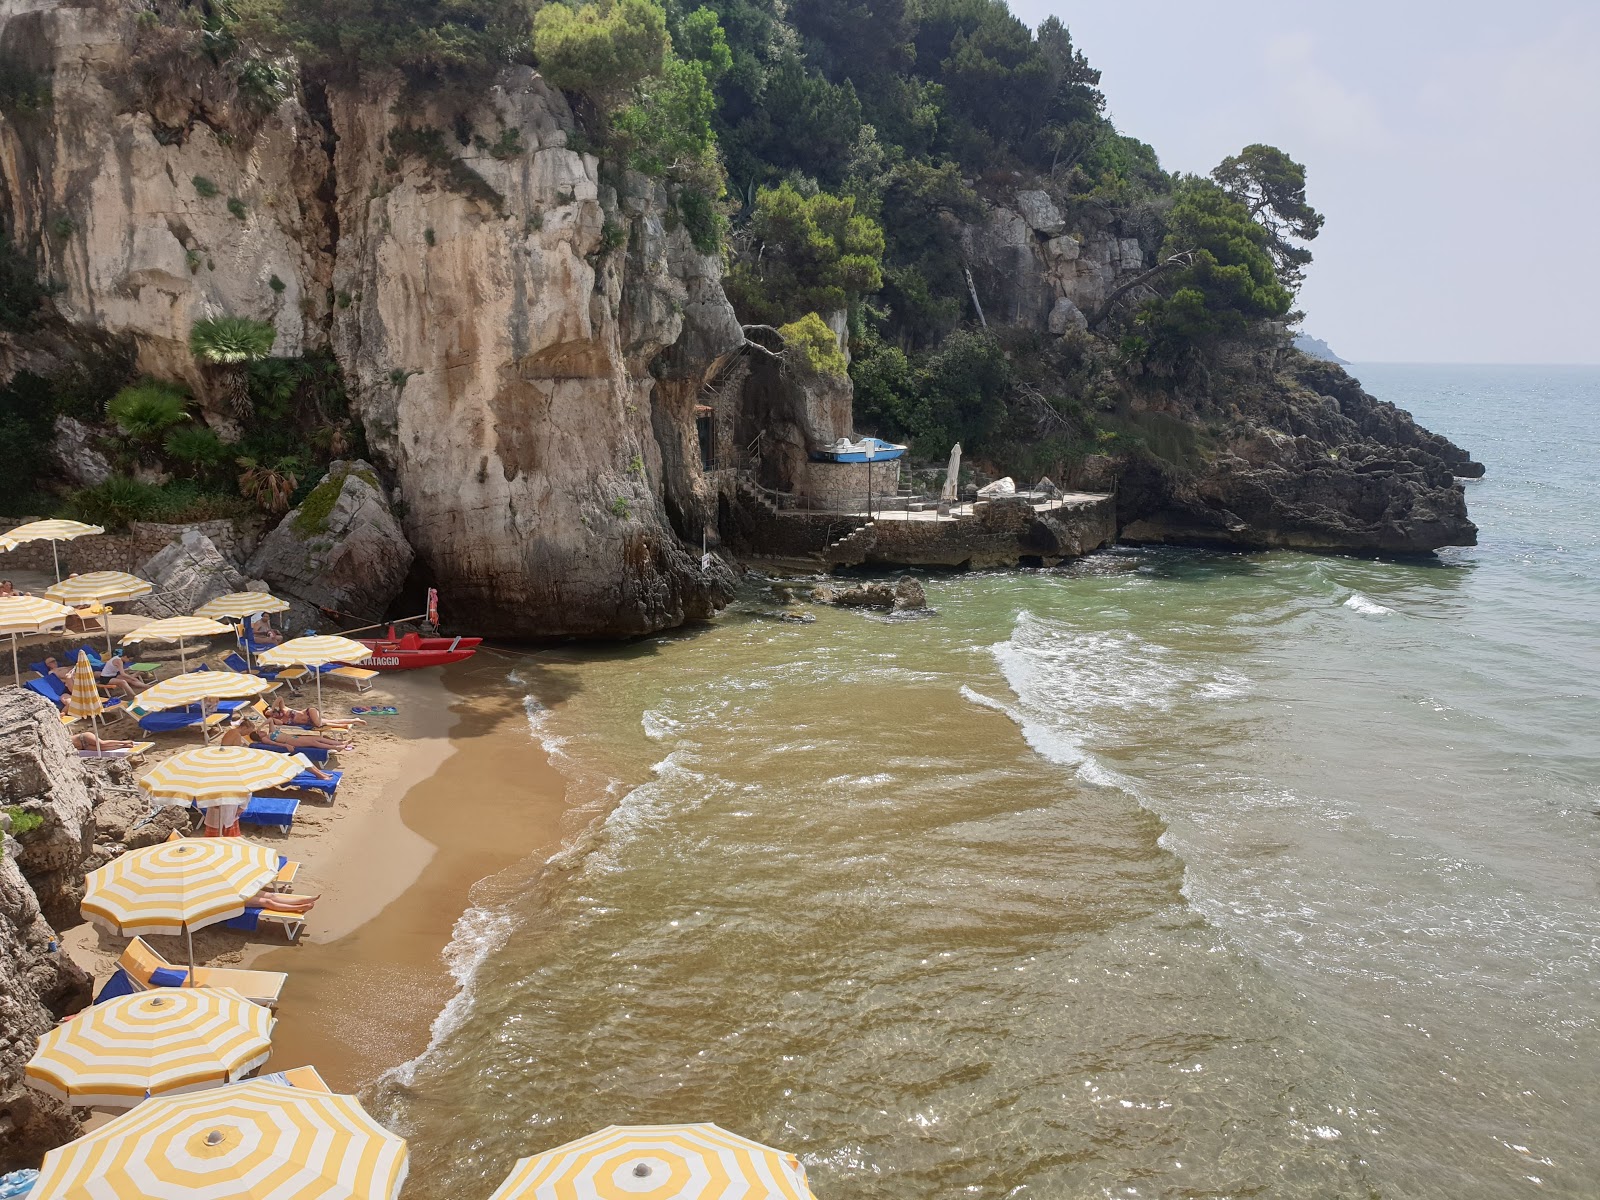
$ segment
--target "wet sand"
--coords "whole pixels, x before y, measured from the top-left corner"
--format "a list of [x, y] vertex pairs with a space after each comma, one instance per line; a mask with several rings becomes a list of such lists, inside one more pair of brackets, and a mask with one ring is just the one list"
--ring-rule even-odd
[[[197, 963], [287, 972], [268, 1071], [313, 1064], [336, 1090], [353, 1090], [425, 1049], [433, 1021], [456, 990], [443, 957], [458, 918], [473, 904], [495, 902], [496, 874], [538, 852], [558, 849], [567, 805], [564, 782], [528, 729], [520, 694], [505, 683], [507, 660], [487, 650], [479, 658], [438, 671], [386, 675], [359, 698], [344, 685], [329, 685], [323, 695], [328, 716], [344, 716], [352, 704], [396, 706], [398, 716], [372, 718], [331, 766], [346, 771], [334, 804], [303, 798], [293, 828], [282, 835], [247, 826], [246, 835], [303, 864], [293, 891], [321, 896], [297, 944], [285, 945], [279, 933], [203, 929], [193, 935]], [[64, 935], [64, 947], [103, 984], [127, 940], [103, 934], [85, 923]], [[185, 957], [182, 939], [152, 937], [149, 944], [175, 962]], [[194, 743], [163, 736], [154, 759]]]
[[363, 821], [346, 821], [336, 843], [319, 853], [312, 877], [329, 888], [300, 944], [261, 955], [252, 966], [289, 973], [274, 1037], [273, 1070], [311, 1063], [335, 1089], [352, 1091], [424, 1050], [434, 1021], [457, 987], [443, 958], [458, 919], [472, 904], [498, 900], [495, 875], [534, 853], [558, 848], [566, 806], [565, 784], [527, 728], [520, 696], [504, 685], [505, 664], [486, 652], [482, 658], [449, 669], [430, 701], [449, 728], [442, 754], [416, 751]]

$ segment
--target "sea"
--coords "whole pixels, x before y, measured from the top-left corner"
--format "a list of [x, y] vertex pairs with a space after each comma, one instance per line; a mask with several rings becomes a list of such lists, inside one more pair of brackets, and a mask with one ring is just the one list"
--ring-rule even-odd
[[503, 680], [566, 779], [575, 805], [562, 852], [518, 866], [514, 901], [468, 911], [448, 954], [460, 986], [425, 1052], [369, 1089], [371, 1108], [412, 1140], [411, 1197], [486, 1197], [517, 1159], [610, 1124], [709, 1121], [799, 1154], [819, 1200], [1116, 1197], [1591, 1198], [1600, 1194], [1600, 505], [1595, 486], [1600, 367], [1354, 366], [1365, 387], [1470, 449], [1488, 474], [1465, 485], [1480, 544], [1418, 561], [1118, 547], [1056, 569], [925, 575], [932, 612], [917, 620], [818, 607], [811, 625], [775, 620], [785, 596], [760, 579], [714, 624], [621, 647], [507, 656]]

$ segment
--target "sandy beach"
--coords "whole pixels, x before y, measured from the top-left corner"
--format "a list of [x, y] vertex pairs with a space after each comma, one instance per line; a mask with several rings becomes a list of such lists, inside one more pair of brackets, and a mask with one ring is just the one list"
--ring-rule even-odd
[[[193, 935], [197, 962], [287, 972], [269, 1071], [311, 1063], [338, 1090], [353, 1090], [425, 1049], [432, 1022], [456, 988], [443, 957], [457, 920], [473, 904], [495, 900], [495, 874], [535, 853], [558, 848], [566, 805], [564, 783], [528, 730], [519, 696], [503, 685], [505, 662], [488, 650], [478, 658], [446, 669], [379, 676], [371, 690], [358, 696], [347, 684], [325, 684], [324, 708], [329, 716], [346, 716], [351, 706], [393, 705], [398, 715], [373, 717], [352, 736], [357, 746], [329, 765], [346, 772], [334, 803], [303, 798], [292, 829], [282, 834], [247, 825], [246, 835], [302, 864], [294, 891], [322, 896], [297, 942], [289, 946], [278, 932], [243, 933], [211, 927]], [[84, 923], [63, 935], [64, 947], [102, 984], [127, 942]], [[181, 938], [150, 938], [151, 945], [175, 962], [185, 956]], [[194, 745], [194, 740], [165, 734], [150, 759]]]

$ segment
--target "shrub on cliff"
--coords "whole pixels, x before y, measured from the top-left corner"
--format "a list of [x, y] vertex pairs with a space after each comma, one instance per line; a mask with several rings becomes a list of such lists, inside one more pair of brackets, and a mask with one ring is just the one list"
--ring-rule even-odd
[[276, 338], [276, 330], [272, 323], [249, 318], [224, 316], [197, 321], [191, 328], [189, 340], [190, 350], [199, 361], [216, 368], [233, 411], [240, 417], [248, 417], [252, 411], [248, 385], [247, 366], [269, 356]]
[[188, 419], [189, 395], [178, 387], [155, 380], [146, 380], [138, 384], [122, 389], [107, 404], [107, 415], [123, 434], [138, 443], [153, 444], [171, 427]]
[[415, 81], [470, 80], [488, 75], [515, 59], [525, 46], [530, 12], [523, 0], [237, 0], [240, 34], [256, 42], [293, 51], [315, 71], [348, 75], [363, 69], [398, 68]]
[[726, 292], [743, 321], [778, 324], [809, 312], [838, 312], [882, 287], [883, 230], [876, 222], [855, 212], [855, 198], [819, 192], [807, 197], [787, 182], [775, 188], [760, 189], [741, 253], [725, 280]]
[[833, 332], [817, 313], [809, 312], [797, 320], [781, 326], [778, 331], [784, 342], [790, 365], [803, 373], [842, 379], [848, 377], [848, 364]]

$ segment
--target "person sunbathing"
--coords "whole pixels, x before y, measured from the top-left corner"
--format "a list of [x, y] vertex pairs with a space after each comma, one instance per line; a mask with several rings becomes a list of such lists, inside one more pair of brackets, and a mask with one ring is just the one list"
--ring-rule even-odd
[[[256, 725], [242, 719], [225, 728], [218, 740], [219, 745], [226, 746], [249, 747], [252, 743], [269, 740], [268, 732]], [[307, 761], [305, 772], [320, 780], [332, 779], [334, 775]]]
[[58, 660], [54, 656], [45, 658], [44, 663], [48, 672], [70, 688], [72, 669], [59, 664]]
[[282, 633], [273, 628], [267, 615], [263, 613], [255, 616], [251, 622], [250, 629], [250, 639], [256, 646], [275, 646], [280, 644], [285, 640]]
[[254, 738], [259, 741], [266, 741], [290, 750], [309, 749], [321, 749], [341, 751], [353, 750], [355, 744], [312, 732], [300, 731], [282, 727], [269, 725], [265, 727], [259, 722], [249, 722], [249, 728]]
[[304, 726], [314, 729], [348, 729], [367, 723], [361, 719], [327, 718], [313, 705], [299, 710], [288, 706], [280, 698], [276, 703], [268, 706], [265, 714], [269, 722], [278, 725]]
[[321, 895], [300, 895], [281, 893], [263, 889], [245, 901], [246, 907], [297, 914], [309, 913]]
[[87, 751], [109, 751], [130, 749], [139, 744], [133, 741], [102, 738], [92, 732], [84, 732], [71, 735], [72, 743], [75, 749]]
[[4, 598], [15, 597], [19, 595], [12, 581], [10, 580], [0, 580], [0, 598]]

